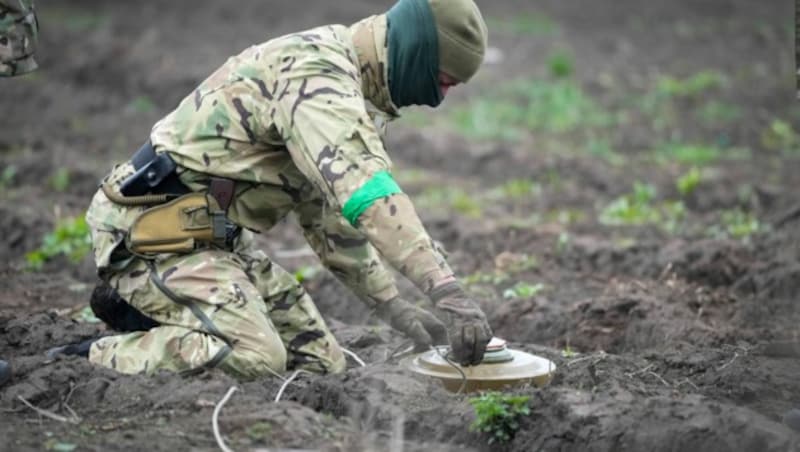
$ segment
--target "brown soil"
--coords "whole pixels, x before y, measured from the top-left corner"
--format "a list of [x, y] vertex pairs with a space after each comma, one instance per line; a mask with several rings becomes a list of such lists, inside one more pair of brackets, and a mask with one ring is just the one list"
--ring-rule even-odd
[[[577, 82], [606, 109], [624, 108], [661, 73], [686, 76], [711, 67], [731, 77], [713, 96], [739, 106], [740, 117], [720, 127], [690, 119], [697, 104], [678, 101], [673, 133], [685, 141], [726, 142], [752, 150], [750, 159], [721, 159], [685, 203], [693, 222], [704, 231], [726, 210], [740, 206], [761, 218], [762, 231], [746, 241], [696, 231], [670, 235], [657, 226], [611, 227], [598, 223], [596, 212], [640, 180], [656, 185], [661, 200], [678, 197], [673, 181], [688, 167], [639, 158], [664, 131], [635, 114], [615, 131], [611, 144], [625, 159], [623, 166], [587, 153], [550, 151], [546, 140], [535, 133], [521, 142], [473, 142], [447, 130], [400, 123], [389, 137], [390, 150], [400, 171], [419, 169], [427, 176], [403, 184], [412, 197], [423, 197], [426, 189], [441, 183], [478, 195], [514, 177], [542, 181], [542, 195], [503, 199], [483, 206], [482, 217], [464, 215], [451, 207], [419, 210], [434, 237], [445, 245], [459, 274], [492, 273], [527, 254], [538, 263], [513, 275], [513, 279], [472, 285], [497, 335], [511, 340], [515, 347], [550, 358], [560, 369], [549, 387], [513, 391], [530, 396], [532, 411], [509, 444], [488, 446], [484, 436], [467, 429], [475, 416], [465, 396], [450, 395], [434, 382], [419, 379], [386, 358], [404, 339], [375, 321], [344, 287], [324, 272], [306, 284], [342, 343], [371, 364], [336, 376], [299, 376], [279, 403], [272, 403], [280, 384], [273, 379], [240, 383], [215, 370], [190, 379], [166, 373], [151, 378], [119, 375], [78, 358], [45, 360], [47, 348], [107, 333], [100, 325], [75, 321], [70, 315], [85, 306], [95, 281], [93, 263], [55, 259], [38, 272], [26, 271], [24, 254], [36, 248], [59, 217], [80, 214], [111, 163], [125, 159], [145, 138], [150, 127], [226, 57], [251, 44], [285, 32], [326, 23], [347, 23], [385, 8], [388, 2], [306, 2], [301, 5], [273, 1], [203, 2], [116, 2], [52, 0], [41, 5], [41, 70], [36, 75], [1, 82], [0, 168], [14, 167], [17, 175], [0, 191], [0, 357], [11, 362], [15, 376], [0, 389], [0, 450], [39, 450], [74, 444], [81, 450], [216, 450], [211, 424], [213, 407], [233, 384], [239, 387], [220, 415], [220, 427], [233, 449], [290, 448], [333, 450], [422, 450], [775, 451], [798, 450], [798, 436], [781, 423], [781, 414], [800, 403], [800, 342], [796, 298], [800, 284], [799, 159], [765, 149], [761, 133], [774, 117], [799, 127], [800, 111], [794, 103], [791, 9], [788, 3], [723, 0], [560, 2], [482, 2], [485, 15], [507, 21], [524, 14], [545, 14], [559, 26], [559, 33], [533, 35], [493, 31], [491, 44], [504, 52], [503, 62], [490, 66], [469, 86], [455, 90], [449, 103], [458, 105], [513, 77], [546, 75], [546, 54], [565, 47], [574, 55]], [[303, 239], [291, 220], [262, 238], [266, 250], [299, 248]], [[541, 221], [525, 225], [508, 221], [555, 209], [586, 212], [577, 222]], [[517, 281], [545, 284], [545, 290], [534, 296], [505, 300], [502, 293]], [[80, 416], [77, 425], [41, 417], [20, 399], [62, 416]], [[70, 187], [58, 192], [47, 182], [60, 167], [70, 171]], [[276, 259], [291, 269], [315, 263], [314, 258]], [[579, 137], [566, 134], [561, 145], [567, 150]], [[410, 297], [418, 295], [404, 282], [400, 285]]]

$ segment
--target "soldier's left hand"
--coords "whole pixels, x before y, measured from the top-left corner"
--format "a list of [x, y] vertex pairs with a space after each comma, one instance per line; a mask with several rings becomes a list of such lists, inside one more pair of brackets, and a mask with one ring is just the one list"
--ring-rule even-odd
[[431, 345], [447, 344], [447, 330], [444, 324], [432, 313], [397, 297], [381, 304], [376, 309], [377, 315], [393, 327], [413, 340], [417, 350], [427, 349]]

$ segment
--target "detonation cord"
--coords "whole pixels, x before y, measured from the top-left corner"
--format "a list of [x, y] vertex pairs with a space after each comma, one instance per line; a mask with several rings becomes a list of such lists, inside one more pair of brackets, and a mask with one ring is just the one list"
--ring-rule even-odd
[[441, 352], [438, 347], [433, 346], [429, 346], [433, 350], [452, 367], [460, 374], [461, 380], [461, 384], [456, 394], [461, 394], [465, 388], [467, 382], [467, 378], [461, 367], [453, 361], [446, 355]]
[[[311, 374], [313, 373], [302, 369], [298, 369], [293, 372], [284, 382], [281, 386], [273, 402], [279, 402], [285, 390], [292, 381], [301, 373]], [[366, 367], [366, 363], [355, 353], [349, 350], [342, 348], [342, 350], [345, 354], [349, 356], [355, 361], [362, 367]]]
[[225, 443], [220, 433], [219, 429], [218, 420], [219, 414], [223, 406], [225, 405], [232, 395], [238, 388], [235, 386], [231, 386], [225, 395], [215, 407], [212, 417], [212, 425], [213, 433], [219, 447], [225, 452], [233, 452]]

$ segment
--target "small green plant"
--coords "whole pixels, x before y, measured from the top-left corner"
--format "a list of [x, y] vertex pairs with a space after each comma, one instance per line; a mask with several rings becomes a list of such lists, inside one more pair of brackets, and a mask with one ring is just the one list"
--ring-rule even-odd
[[657, 209], [651, 205], [656, 195], [656, 190], [654, 186], [647, 184], [636, 182], [632, 193], [626, 194], [611, 202], [608, 206], [604, 208], [600, 214], [599, 221], [604, 224], [611, 225], [638, 225], [656, 222], [660, 220], [660, 215]]
[[540, 283], [531, 285], [531, 284], [524, 282], [519, 282], [503, 292], [503, 298], [508, 299], [528, 298], [536, 296], [539, 293], [544, 289], [544, 285]]
[[53, 231], [44, 236], [42, 244], [38, 249], [26, 254], [26, 260], [29, 269], [38, 270], [48, 261], [57, 256], [62, 255], [68, 257], [72, 262], [77, 262], [84, 258], [91, 250], [92, 243], [89, 228], [83, 215], [58, 221]]
[[5, 190], [12, 185], [17, 174], [17, 167], [14, 165], [9, 165], [4, 168], [2, 172], [0, 172], [0, 190]]
[[612, 116], [604, 112], [583, 91], [575, 82], [566, 79], [553, 81], [532, 79], [513, 82], [465, 105], [454, 108], [450, 117], [453, 126], [467, 137], [479, 139], [499, 139], [514, 140], [524, 136], [532, 130], [554, 133], [565, 133], [580, 128], [603, 127], [612, 123]]
[[474, 197], [457, 187], [433, 187], [425, 190], [417, 197], [418, 205], [428, 207], [438, 207], [447, 206], [464, 215], [472, 217], [480, 217], [482, 213], [482, 209], [480, 204]]
[[572, 75], [573, 71], [573, 58], [568, 52], [560, 51], [551, 55], [548, 59], [548, 65], [551, 76], [555, 78], [566, 78]]
[[528, 179], [511, 179], [506, 182], [496, 189], [493, 189], [491, 193], [496, 196], [501, 196], [513, 199], [523, 199], [532, 196], [537, 195], [541, 193], [541, 186], [537, 183]]
[[663, 76], [658, 79], [656, 91], [660, 96], [667, 97], [695, 97], [712, 89], [720, 87], [724, 85], [726, 80], [721, 72], [714, 70], [705, 70], [681, 79], [668, 76]]
[[761, 226], [759, 220], [751, 213], [738, 209], [723, 211], [721, 215], [721, 223], [727, 235], [734, 238], [746, 240], [752, 235], [758, 232]]
[[761, 140], [763, 145], [768, 149], [780, 151], [800, 151], [800, 137], [791, 125], [787, 122], [778, 119], [774, 119], [770, 124], [762, 133]]
[[520, 427], [519, 417], [530, 415], [529, 396], [522, 396], [506, 395], [496, 392], [487, 392], [478, 397], [470, 398], [469, 402], [475, 410], [476, 418], [470, 426], [470, 430], [489, 434], [488, 444], [507, 442], [513, 438]]
[[150, 97], [141, 95], [134, 98], [129, 104], [129, 108], [139, 113], [149, 113], [156, 110], [156, 106]]
[[712, 163], [720, 159], [723, 155], [723, 151], [719, 147], [713, 146], [678, 143], [669, 143], [661, 146], [656, 152], [658, 157], [667, 162], [675, 162], [688, 164], [702, 166]]
[[682, 196], [687, 196], [694, 192], [698, 185], [700, 184], [702, 175], [700, 170], [696, 167], [692, 167], [688, 172], [678, 178], [676, 182], [676, 187]]
[[556, 254], [562, 254], [570, 248], [571, 242], [571, 237], [569, 233], [563, 230], [559, 235], [556, 241]]
[[251, 425], [246, 429], [245, 433], [252, 441], [259, 442], [263, 441], [271, 435], [273, 431], [272, 425], [266, 422], [260, 421]]
[[498, 270], [491, 272], [475, 272], [463, 278], [462, 282], [467, 285], [484, 284], [498, 285], [508, 281], [510, 279], [510, 275], [504, 271]]
[[63, 192], [69, 187], [70, 181], [70, 173], [68, 169], [62, 167], [57, 170], [50, 178], [50, 185], [55, 191], [59, 192]]
[[599, 221], [603, 224], [614, 226], [629, 225], [641, 225], [658, 223], [666, 232], [675, 233], [681, 225], [686, 213], [685, 207], [681, 201], [667, 201], [657, 204], [655, 203], [656, 189], [651, 185], [636, 182], [633, 192], [624, 195], [613, 201], [600, 212]]
[[462, 192], [460, 192], [455, 194], [451, 202], [451, 207], [458, 212], [467, 216], [475, 218], [479, 218], [482, 214], [482, 210], [480, 205], [474, 198], [467, 194]]
[[561, 354], [563, 358], [571, 358], [575, 357], [578, 353], [573, 349], [571, 347], [568, 343], [563, 350], [562, 348]]
[[737, 106], [721, 102], [716, 100], [712, 100], [704, 104], [697, 112], [699, 119], [704, 123], [713, 125], [729, 123], [738, 119], [741, 117], [741, 111]]

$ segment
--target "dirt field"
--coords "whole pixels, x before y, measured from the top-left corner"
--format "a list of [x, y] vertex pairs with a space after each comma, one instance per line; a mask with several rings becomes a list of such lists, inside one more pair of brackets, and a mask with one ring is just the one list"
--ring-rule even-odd
[[[220, 415], [220, 428], [234, 450], [290, 448], [332, 450], [786, 451], [798, 449], [798, 435], [780, 422], [784, 411], [800, 405], [800, 310], [796, 304], [800, 281], [800, 106], [795, 100], [792, 3], [740, 0], [479, 2], [489, 23], [492, 50], [488, 63], [471, 85], [455, 89], [441, 111], [412, 111], [391, 130], [388, 142], [401, 186], [411, 195], [432, 235], [447, 247], [453, 265], [488, 314], [496, 334], [521, 349], [549, 357], [560, 369], [548, 388], [515, 390], [530, 397], [531, 410], [511, 442], [499, 446], [467, 428], [475, 417], [467, 397], [449, 394], [433, 382], [418, 379], [385, 357], [405, 340], [378, 322], [329, 274], [319, 271], [305, 282], [342, 344], [371, 364], [334, 377], [300, 377], [275, 404], [278, 380], [239, 383], [217, 371], [188, 379], [165, 373], [152, 378], [119, 375], [77, 359], [45, 360], [47, 348], [105, 333], [99, 324], [76, 320], [95, 283], [93, 262], [56, 257], [31, 271], [26, 257], [61, 220], [82, 215], [100, 179], [114, 163], [126, 159], [147, 137], [150, 127], [228, 56], [269, 37], [325, 23], [347, 23], [385, 9], [391, 2], [162, 1], [118, 2], [50, 0], [41, 3], [41, 72], [0, 82], [0, 294], [0, 357], [14, 365], [14, 379], [0, 389], [0, 450], [217, 450], [211, 419], [214, 406], [232, 385], [240, 386]], [[268, 251], [303, 249], [302, 235], [291, 219], [260, 239]], [[275, 259], [293, 271], [315, 269], [314, 257], [288, 257]], [[66, 423], [38, 415], [20, 399], [65, 418]], [[403, 291], [412, 298], [420, 295], [403, 282]]]

